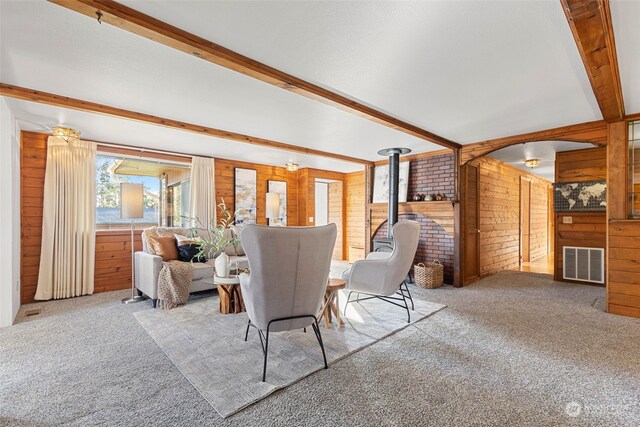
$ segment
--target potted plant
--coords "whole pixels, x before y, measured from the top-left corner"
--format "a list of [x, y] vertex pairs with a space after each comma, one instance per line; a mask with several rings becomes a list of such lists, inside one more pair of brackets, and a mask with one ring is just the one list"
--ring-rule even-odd
[[[201, 237], [197, 244], [199, 251], [195, 258], [204, 257], [211, 259], [215, 257], [215, 274], [219, 277], [228, 277], [230, 267], [229, 258], [225, 251], [226, 247], [230, 245], [235, 246], [239, 244], [239, 239], [231, 230], [234, 224], [234, 219], [235, 215], [229, 211], [222, 197], [221, 202], [217, 205], [221, 216], [217, 224], [212, 221], [205, 228], [198, 218], [190, 218], [200, 227], [193, 227], [191, 233], [195, 236]], [[197, 231], [206, 231], [200, 233]]]

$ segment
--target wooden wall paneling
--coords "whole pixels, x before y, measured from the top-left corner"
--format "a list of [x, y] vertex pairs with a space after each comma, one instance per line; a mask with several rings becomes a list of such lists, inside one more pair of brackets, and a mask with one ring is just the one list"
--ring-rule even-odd
[[520, 177], [520, 258], [521, 262], [531, 262], [531, 234], [532, 229], [531, 218], [531, 181], [523, 177]]
[[460, 286], [468, 284], [476, 280], [480, 277], [480, 214], [479, 205], [480, 199], [479, 172], [477, 163], [471, 163], [463, 166], [461, 176], [461, 193], [462, 197], [461, 202], [462, 210], [463, 214], [459, 217], [460, 221], [460, 232], [463, 237], [460, 248], [459, 258], [461, 259], [459, 275], [459, 279], [456, 284]]
[[44, 179], [46, 166], [47, 148], [47, 139], [49, 135], [22, 131], [21, 136], [21, 194], [21, 273], [21, 289], [20, 294], [21, 304], [33, 303], [37, 287], [41, 248], [42, 224], [42, 210], [44, 194]]
[[[570, 246], [606, 248], [606, 212], [557, 212], [555, 216], [554, 280], [563, 281], [563, 246]], [[580, 182], [607, 179], [607, 153], [608, 147], [597, 147], [587, 149], [562, 152], [556, 153], [555, 176], [555, 182]], [[571, 217], [572, 223], [564, 223], [564, 217]]]
[[[21, 132], [21, 304], [33, 302], [37, 284], [40, 258], [42, 227], [42, 211], [44, 191], [44, 179], [46, 160], [46, 148], [47, 134], [28, 132]], [[307, 173], [289, 172], [286, 168], [220, 159], [216, 159], [215, 175], [216, 197], [218, 202], [222, 196], [231, 210], [234, 200], [234, 167], [243, 167], [257, 170], [258, 198], [258, 223], [267, 224], [265, 212], [267, 181], [276, 180], [287, 182], [287, 203], [288, 225], [294, 226], [299, 224], [298, 193], [298, 182], [301, 175], [304, 179], [303, 187], [307, 181]], [[105, 230], [96, 232], [95, 273], [95, 293], [130, 288], [131, 281], [130, 230]], [[141, 250], [140, 234], [142, 230], [136, 230], [134, 250]], [[330, 172], [315, 171], [315, 174], [339, 177], [343, 175]], [[145, 155], [135, 150], [125, 150], [126, 154]], [[302, 194], [306, 196], [308, 192], [303, 190]]]
[[350, 262], [354, 262], [365, 257], [366, 234], [365, 233], [365, 217], [367, 211], [365, 197], [365, 171], [346, 174], [345, 179], [345, 197], [346, 219], [346, 236], [347, 258]]
[[608, 235], [607, 250], [608, 258], [607, 281], [607, 306], [608, 312], [627, 316], [640, 317], [640, 220], [619, 220], [611, 219], [608, 225]]
[[[309, 216], [314, 216], [315, 214], [310, 215], [308, 210], [309, 208], [309, 198], [308, 183], [309, 179], [308, 174], [308, 169], [305, 168], [297, 171], [298, 204], [298, 226], [306, 226], [311, 225], [308, 220]], [[315, 211], [315, 204], [314, 209]]]
[[610, 141], [605, 155], [606, 169], [606, 178], [609, 185], [607, 187], [607, 214], [608, 220], [620, 220], [627, 219], [628, 201], [627, 157], [628, 153], [628, 127], [626, 122], [617, 122], [609, 125], [609, 135]]
[[[123, 289], [131, 288], [131, 235], [130, 230], [119, 230], [115, 231], [96, 231], [96, 238], [95, 266], [94, 283], [94, 293], [105, 292]], [[143, 230], [135, 230], [134, 235], [134, 251], [142, 251], [141, 234]]]
[[298, 179], [297, 172], [292, 172], [283, 167], [270, 166], [253, 163], [235, 161], [223, 159], [215, 159], [215, 182], [216, 196], [217, 204], [223, 198], [229, 210], [232, 210], [235, 202], [234, 179], [234, 170], [236, 167], [256, 170], [257, 198], [257, 223], [263, 225], [268, 225], [268, 220], [265, 215], [266, 210], [266, 196], [269, 180], [285, 181], [287, 184], [287, 224], [290, 226], [295, 226], [299, 224], [298, 208]]
[[627, 175], [628, 129], [626, 121], [609, 124], [609, 140], [607, 156], [607, 223], [607, 310], [611, 313], [628, 316], [640, 317], [640, 220], [628, 220]]
[[335, 223], [337, 227], [337, 233], [335, 245], [332, 257], [334, 259], [340, 260], [345, 259], [343, 250], [345, 237], [344, 232], [343, 209], [344, 205], [343, 182], [339, 181], [340, 182], [332, 182], [328, 184], [328, 223]]
[[[522, 177], [526, 178], [535, 190], [536, 197], [541, 197], [536, 202], [536, 218], [531, 223], [530, 234], [535, 236], [537, 248], [541, 241], [546, 243], [548, 230], [547, 223], [542, 221], [540, 217], [544, 218], [544, 214], [539, 212], [542, 205], [546, 211], [548, 193], [551, 183], [536, 176], [489, 157], [484, 157], [474, 161], [479, 166], [480, 188], [480, 203], [479, 207], [480, 219], [480, 275], [484, 276], [516, 267], [520, 264], [520, 181]], [[540, 249], [535, 249], [537, 254], [541, 253]]]

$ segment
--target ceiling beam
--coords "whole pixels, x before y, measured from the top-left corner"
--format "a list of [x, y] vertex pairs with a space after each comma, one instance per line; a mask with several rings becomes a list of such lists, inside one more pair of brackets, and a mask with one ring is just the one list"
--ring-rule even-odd
[[407, 134], [449, 148], [460, 148], [462, 145], [377, 110], [362, 103], [301, 79], [237, 53], [212, 42], [175, 27], [111, 0], [48, 0], [51, 2], [95, 19], [100, 15], [100, 21], [114, 26], [218, 65], [257, 79], [280, 88], [332, 106]]
[[625, 116], [622, 90], [620, 80], [614, 36], [609, 4], [609, 0], [560, 0], [583, 62], [593, 90], [603, 117], [608, 122], [621, 121]]
[[499, 138], [465, 145], [461, 150], [460, 163], [463, 165], [476, 158], [481, 157], [499, 149], [514, 145], [532, 142], [554, 140], [589, 143], [602, 146], [607, 145], [607, 123], [603, 120], [590, 122], [573, 125]]
[[324, 157], [364, 165], [373, 165], [374, 162], [335, 153], [327, 152], [266, 139], [194, 124], [132, 111], [105, 105], [26, 88], [0, 83], [0, 95], [12, 98], [43, 104], [126, 119], [209, 136], [268, 148], [293, 152], [301, 154]]

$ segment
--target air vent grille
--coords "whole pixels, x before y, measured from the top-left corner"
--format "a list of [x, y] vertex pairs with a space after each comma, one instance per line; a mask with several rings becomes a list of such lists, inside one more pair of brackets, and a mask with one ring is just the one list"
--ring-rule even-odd
[[600, 248], [595, 248], [573, 247], [565, 246], [563, 249], [563, 279], [582, 281], [596, 283], [604, 283], [604, 249]]

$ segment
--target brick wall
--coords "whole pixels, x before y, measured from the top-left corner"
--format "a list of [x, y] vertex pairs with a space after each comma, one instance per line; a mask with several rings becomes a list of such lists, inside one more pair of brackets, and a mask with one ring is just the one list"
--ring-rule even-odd
[[[444, 283], [452, 284], [453, 275], [454, 239], [441, 226], [426, 216], [414, 214], [404, 214], [399, 216], [399, 220], [412, 220], [420, 222], [420, 239], [418, 249], [414, 261], [414, 265], [420, 262], [431, 261], [438, 259], [444, 264]], [[381, 238], [386, 238], [387, 226], [386, 222], [376, 232], [374, 239]]]
[[454, 196], [454, 181], [453, 154], [445, 154], [441, 155], [412, 160], [410, 164], [409, 182], [408, 189], [408, 201], [411, 201], [415, 194], [444, 194], [447, 200], [452, 200]]
[[[453, 153], [412, 160], [410, 166], [408, 193], [408, 202], [416, 194], [444, 194], [447, 200], [454, 200], [454, 170]], [[414, 220], [419, 222], [421, 226], [420, 240], [414, 263], [427, 261], [440, 260], [444, 266], [444, 282], [451, 284], [453, 280], [454, 237], [446, 232], [443, 227], [425, 215], [417, 214], [405, 214], [399, 216], [399, 220]], [[376, 232], [374, 238], [386, 238], [387, 225], [385, 222]]]

